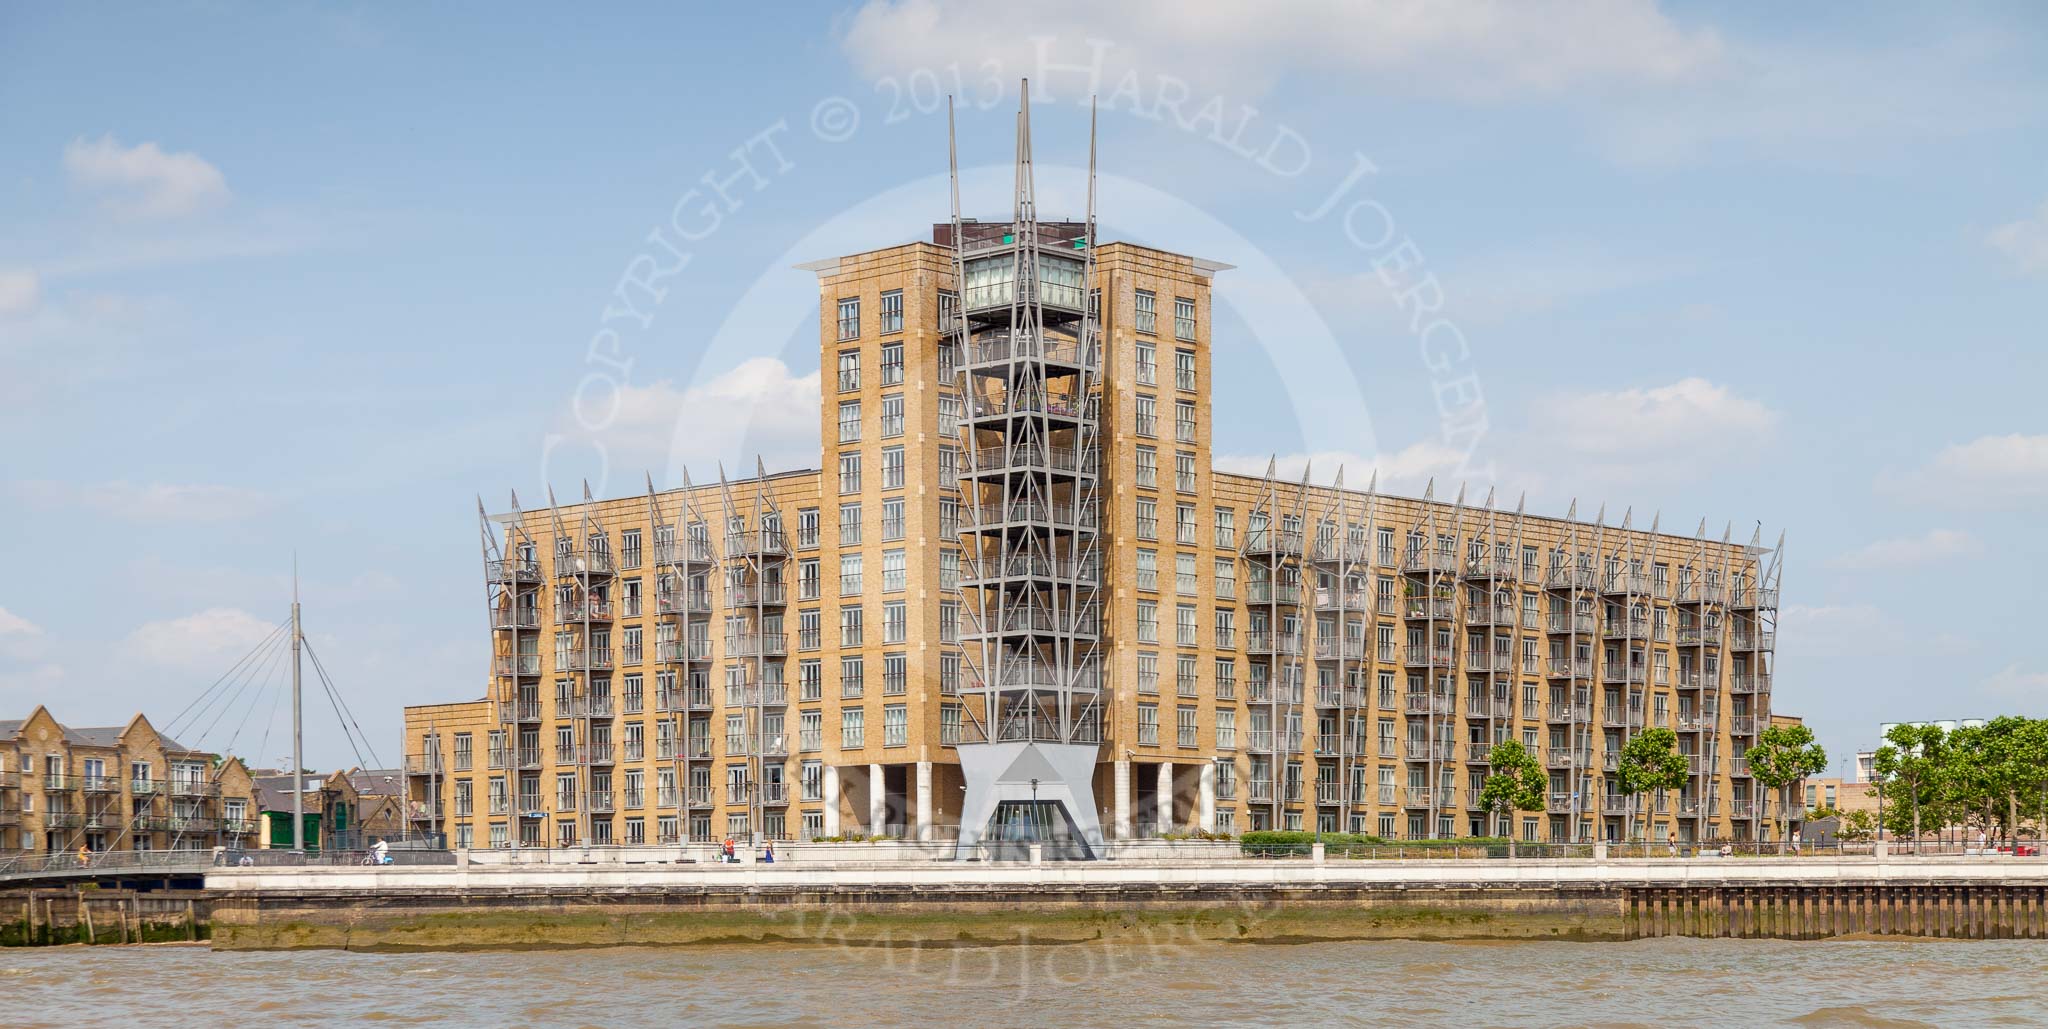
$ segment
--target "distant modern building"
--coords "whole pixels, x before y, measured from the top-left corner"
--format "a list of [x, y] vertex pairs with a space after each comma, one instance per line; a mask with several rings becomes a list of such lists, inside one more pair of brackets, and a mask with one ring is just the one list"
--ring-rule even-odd
[[[1149, 246], [1095, 240], [1092, 222], [1038, 222], [1026, 191], [1010, 219], [935, 225], [929, 239], [811, 263], [821, 294], [821, 469], [765, 473], [610, 499], [509, 507], [484, 519], [491, 658], [480, 698], [406, 709], [407, 768], [416, 825], [445, 828], [456, 846], [553, 846], [877, 834], [935, 838], [1030, 835], [1090, 842], [1179, 832], [1322, 828], [1412, 838], [1512, 833], [1530, 841], [1620, 837], [1634, 813], [1653, 837], [1761, 839], [1773, 817], [1743, 758], [1771, 713], [1781, 554], [1754, 538], [1656, 532], [1656, 518], [1541, 516], [1479, 496], [1395, 496], [1368, 486], [1219, 472], [1212, 464], [1211, 288], [1225, 264]], [[1475, 806], [1493, 745], [1513, 738], [1533, 749], [1552, 777], [1545, 810], [1496, 819]], [[1651, 725], [1674, 729], [1693, 778], [1669, 796], [1622, 796], [1612, 778], [1624, 742]]]
[[121, 726], [74, 728], [61, 724], [41, 705], [22, 720], [0, 720], [0, 861], [20, 853], [72, 854], [82, 847], [89, 851], [208, 850], [216, 846], [235, 846], [256, 832], [250, 775], [238, 759], [188, 747], [157, 731], [140, 713]]

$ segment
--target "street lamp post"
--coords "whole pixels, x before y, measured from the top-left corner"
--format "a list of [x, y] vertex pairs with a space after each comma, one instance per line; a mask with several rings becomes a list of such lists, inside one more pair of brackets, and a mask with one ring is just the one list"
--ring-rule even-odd
[[1039, 779], [1033, 777], [1030, 781], [1032, 789], [1032, 804], [1030, 812], [1030, 822], [1032, 833], [1032, 843], [1040, 843], [1038, 823], [1038, 793]]

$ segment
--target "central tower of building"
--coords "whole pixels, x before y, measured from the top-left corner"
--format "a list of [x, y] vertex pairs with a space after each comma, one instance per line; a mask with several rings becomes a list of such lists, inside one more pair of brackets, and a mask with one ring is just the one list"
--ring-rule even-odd
[[1105, 732], [1099, 520], [1101, 343], [1088, 285], [1094, 281], [1094, 144], [1091, 118], [1087, 221], [1041, 225], [1036, 214], [1027, 81], [1018, 115], [1013, 213], [1009, 224], [965, 223], [960, 216], [956, 144], [948, 138], [953, 181], [951, 241], [960, 300], [949, 325], [965, 407], [962, 421], [962, 574], [968, 722], [958, 753], [966, 788], [959, 840], [963, 857], [982, 843], [1044, 843], [1075, 856], [1095, 856], [1103, 843], [1092, 782]]

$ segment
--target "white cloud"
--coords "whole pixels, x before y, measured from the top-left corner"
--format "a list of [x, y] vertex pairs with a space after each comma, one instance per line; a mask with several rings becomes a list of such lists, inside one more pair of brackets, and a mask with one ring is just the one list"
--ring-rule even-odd
[[1879, 477], [1879, 487], [1903, 496], [1967, 506], [2019, 504], [2048, 499], [2048, 435], [1987, 436], [1945, 448], [1922, 467], [1901, 473], [1888, 471]]
[[688, 469], [699, 484], [713, 476], [721, 459], [730, 475], [752, 475], [754, 455], [759, 454], [771, 472], [816, 465], [819, 459], [820, 374], [795, 375], [781, 359], [753, 358], [710, 380], [680, 388], [668, 380], [620, 389], [614, 408], [582, 411], [580, 415], [602, 426], [588, 429], [572, 411], [565, 417], [564, 434], [602, 445], [613, 469], [645, 467], [653, 471]]
[[225, 521], [248, 517], [274, 507], [274, 499], [259, 491], [238, 487], [208, 484], [132, 483], [120, 480], [100, 483], [69, 483], [32, 479], [15, 485], [15, 492], [37, 506], [52, 509], [80, 509], [107, 516], [139, 521]]
[[1595, 460], [1669, 462], [1675, 453], [1736, 453], [1743, 443], [1759, 440], [1772, 432], [1779, 416], [1761, 403], [1735, 395], [1728, 388], [1694, 376], [1665, 386], [1563, 394], [1544, 402], [1536, 426], [1557, 435], [1557, 442], [1576, 453]]
[[1443, 490], [1456, 488], [1453, 483], [1470, 479], [1478, 482], [1484, 477], [1479, 470], [1466, 468], [1466, 453], [1433, 440], [1426, 440], [1393, 452], [1370, 455], [1332, 451], [1275, 455], [1241, 454], [1217, 454], [1211, 463], [1217, 471], [1256, 476], [1265, 476], [1270, 461], [1276, 465], [1275, 475], [1279, 480], [1299, 482], [1305, 467], [1310, 472], [1312, 485], [1331, 486], [1340, 467], [1344, 470], [1346, 489], [1364, 490], [1377, 471], [1380, 490], [1390, 493], [1419, 496], [1430, 479], [1438, 480], [1440, 497], [1449, 497]]
[[33, 636], [41, 635], [43, 631], [41, 627], [1, 606], [0, 608], [0, 636], [24, 635]]
[[[1587, 84], [1626, 86], [1684, 81], [1717, 61], [1723, 46], [1714, 31], [1683, 28], [1664, 15], [1652, 0], [1607, 0], [1570, 4], [1511, 4], [1472, 0], [1315, 0], [1273, 5], [1242, 4], [1231, 0], [1136, 0], [1112, 5], [1076, 0], [1046, 0], [1025, 6], [984, 3], [941, 4], [935, 0], [871, 0], [849, 20], [842, 43], [850, 59], [867, 75], [903, 75], [943, 54], [972, 69], [996, 62], [1004, 79], [1027, 75], [1044, 84], [1038, 40], [1049, 38], [1048, 66], [1090, 63], [1095, 40], [1108, 44], [1097, 92], [1108, 96], [1127, 73], [1149, 85], [1166, 75], [1217, 89], [1257, 92], [1269, 87], [1281, 69], [1333, 70], [1393, 90], [1492, 101], [1560, 91]], [[1070, 94], [1082, 91], [1088, 72], [1066, 71], [1047, 85]]]
[[173, 619], [146, 623], [129, 634], [118, 647], [118, 656], [129, 661], [181, 670], [224, 673], [277, 628], [240, 609], [220, 607]]
[[1879, 540], [1834, 558], [1831, 563], [1838, 567], [1854, 570], [1872, 570], [1905, 567], [1952, 558], [1970, 556], [1982, 552], [1981, 542], [1966, 532], [1937, 528], [1919, 536]]
[[2040, 712], [2048, 701], [2048, 673], [2022, 671], [2018, 664], [2011, 664], [1989, 677], [1983, 684], [1984, 691], [1992, 697], [2005, 702], [2025, 705], [2018, 711], [2000, 711], [1999, 714]]
[[222, 173], [213, 165], [192, 152], [167, 153], [151, 141], [125, 148], [110, 133], [95, 141], [76, 139], [65, 148], [64, 163], [73, 184], [100, 195], [103, 208], [124, 218], [168, 218], [188, 215], [223, 203], [230, 195]]
[[5, 318], [26, 315], [36, 310], [40, 303], [41, 289], [39, 275], [31, 268], [0, 268], [0, 318]]
[[2024, 274], [2048, 276], [2048, 200], [2044, 202], [2032, 216], [1996, 227], [1987, 235], [1986, 243], [2006, 257], [2016, 270]]

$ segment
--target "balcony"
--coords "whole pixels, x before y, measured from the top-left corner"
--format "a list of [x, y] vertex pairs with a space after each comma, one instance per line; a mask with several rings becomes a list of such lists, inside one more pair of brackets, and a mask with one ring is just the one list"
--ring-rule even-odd
[[1602, 719], [1604, 726], [1639, 730], [1645, 726], [1645, 712], [1639, 707], [1620, 708], [1616, 707], [1608, 707], [1603, 710]]
[[614, 794], [608, 792], [590, 792], [583, 794], [582, 800], [586, 810], [593, 813], [608, 813], [615, 810], [615, 803]]
[[516, 701], [497, 701], [499, 720], [506, 723], [536, 723], [542, 721], [542, 705], [538, 699], [523, 699]]
[[1437, 741], [1433, 743], [1425, 740], [1409, 739], [1404, 745], [1404, 756], [1406, 760], [1417, 762], [1436, 762], [1447, 763], [1456, 761], [1456, 744], [1450, 741]]
[[[163, 789], [163, 784], [156, 780], [144, 778], [139, 778], [130, 780], [129, 791], [132, 797], [139, 799], [149, 798], [159, 795]], [[6, 773], [0, 773], [0, 788], [6, 788]]]
[[209, 817], [172, 815], [168, 821], [168, 831], [173, 833], [190, 834], [202, 834], [218, 831], [219, 820]]
[[1749, 610], [1776, 610], [1779, 605], [1779, 591], [1775, 589], [1768, 589], [1757, 587], [1745, 587], [1734, 591], [1730, 599], [1730, 606], [1736, 609]]
[[1097, 509], [1091, 505], [1078, 510], [1070, 503], [1048, 504], [1036, 501], [1015, 500], [1005, 503], [964, 504], [963, 512], [973, 516], [972, 527], [979, 529], [997, 529], [1014, 526], [1047, 526], [1069, 529], [1096, 529], [1098, 522]]
[[1511, 654], [1480, 649], [1468, 651], [1466, 665], [1467, 672], [1488, 674], [1497, 673], [1513, 673], [1515, 668], [1515, 657]]
[[1610, 639], [1649, 639], [1651, 627], [1650, 619], [1638, 617], [1608, 619], [1603, 628], [1604, 637]]
[[1246, 603], [1253, 604], [1288, 606], [1299, 606], [1301, 602], [1302, 588], [1298, 583], [1282, 583], [1276, 584], [1270, 581], [1250, 581], [1246, 587]]
[[204, 780], [172, 780], [170, 784], [170, 796], [177, 798], [215, 798], [220, 796], [220, 787], [218, 783]]
[[1464, 563], [1463, 576], [1468, 579], [1510, 582], [1519, 581], [1521, 571], [1519, 561], [1502, 559], [1492, 556], [1471, 558]]
[[572, 648], [557, 654], [557, 670], [576, 672], [607, 671], [614, 667], [614, 658], [609, 649], [581, 648]]
[[1401, 571], [1406, 574], [1430, 576], [1459, 574], [1458, 560], [1455, 554], [1427, 548], [1420, 548], [1404, 552], [1401, 564]]
[[1247, 800], [1252, 803], [1272, 803], [1275, 799], [1274, 784], [1272, 779], [1250, 779], [1245, 781], [1247, 786]]
[[1617, 684], [1643, 684], [1647, 682], [1648, 668], [1642, 665], [1603, 662], [1602, 675], [1602, 683]]
[[710, 738], [706, 736], [693, 736], [688, 739], [685, 752], [686, 759], [694, 761], [709, 761], [712, 757], [712, 747]]
[[1636, 809], [1633, 797], [1625, 794], [1606, 794], [1601, 797], [1600, 806], [1601, 814], [1607, 816], [1626, 816], [1634, 813]]
[[787, 806], [790, 802], [788, 784], [783, 782], [760, 783], [758, 790], [759, 800], [762, 805], [778, 807]]
[[787, 558], [789, 551], [786, 535], [778, 530], [752, 530], [727, 533], [725, 537], [725, 553], [728, 558], [751, 558], [774, 559]]
[[1732, 636], [1732, 649], [1739, 651], [1773, 651], [1775, 646], [1775, 632], [1737, 629]]
[[1730, 817], [1739, 820], [1747, 820], [1759, 817], [1763, 814], [1761, 803], [1753, 800], [1737, 799], [1730, 802]]
[[711, 661], [711, 647], [709, 639], [691, 639], [683, 641], [658, 641], [655, 646], [656, 662], [666, 664], [699, 663]]
[[967, 586], [991, 585], [1000, 580], [1031, 578], [1055, 580], [1083, 585], [1097, 584], [1100, 577], [1100, 560], [1091, 550], [1078, 557], [1047, 558], [1034, 556], [1016, 555], [998, 560], [976, 561], [971, 558], [963, 563], [960, 582]]
[[[1099, 363], [1100, 345], [1081, 346], [1077, 341], [1053, 338], [1050, 342], [1032, 333], [1000, 331], [978, 333], [961, 356], [966, 365], [997, 364], [1019, 359], [1041, 358], [1050, 363], [1092, 367]], [[966, 292], [965, 306], [970, 311], [1010, 307], [1013, 294], [1010, 282], [1002, 281], [986, 286], [973, 287]], [[1041, 285], [1039, 293], [1043, 305], [1062, 306], [1078, 312], [1083, 298], [1078, 288], [1046, 282]]]
[[1554, 634], [1564, 634], [1591, 635], [1596, 631], [1595, 617], [1590, 613], [1568, 614], [1554, 614], [1549, 617], [1549, 631]]
[[121, 780], [115, 777], [102, 775], [87, 775], [80, 777], [80, 783], [84, 792], [90, 794], [120, 794], [122, 786]]
[[1335, 612], [1364, 613], [1370, 609], [1369, 596], [1364, 590], [1320, 588], [1314, 590], [1314, 605], [1317, 611]]
[[1551, 703], [1548, 707], [1548, 722], [1567, 724], [1578, 723], [1590, 723], [1592, 719], [1591, 705], [1588, 701], [1578, 703]]
[[1569, 659], [1551, 658], [1548, 663], [1548, 674], [1550, 678], [1591, 680], [1592, 675], [1592, 664], [1590, 659]]
[[609, 694], [595, 694], [583, 696], [556, 697], [556, 718], [603, 719], [612, 719], [615, 714], [612, 698]]
[[1730, 777], [1745, 778], [1752, 777], [1747, 757], [1738, 755], [1730, 759]]
[[1551, 566], [1544, 578], [1545, 589], [1567, 591], [1586, 591], [1594, 588], [1596, 576], [1591, 567], [1578, 567], [1569, 565]]
[[981, 447], [972, 452], [971, 475], [998, 475], [1028, 471], [1050, 471], [1098, 475], [1100, 450], [1093, 448], [1077, 454], [1073, 447], [1048, 447], [1036, 442], [1017, 442], [1012, 444]]
[[682, 540], [655, 544], [654, 559], [658, 565], [705, 565], [713, 563], [716, 559], [708, 539], [686, 538]]
[[1457, 792], [1455, 788], [1440, 787], [1436, 789], [1408, 787], [1402, 789], [1402, 807], [1413, 809], [1427, 809], [1433, 807], [1440, 810], [1456, 807]]
[[1455, 620], [1455, 599], [1451, 597], [1432, 597], [1425, 595], [1412, 595], [1404, 598], [1402, 608], [1406, 619], [1413, 620], [1450, 622]]
[[1754, 695], [1771, 693], [1771, 676], [1767, 673], [1748, 674], [1738, 673], [1731, 678], [1731, 689], [1732, 693]]
[[253, 836], [260, 830], [257, 821], [253, 819], [241, 818], [234, 818], [221, 820], [221, 833], [232, 836]]
[[1640, 573], [1617, 573], [1603, 577], [1600, 593], [1611, 595], [1646, 595], [1650, 593], [1650, 580], [1647, 574]]
[[778, 583], [749, 583], [737, 585], [729, 585], [727, 589], [727, 604], [731, 607], [778, 607], [786, 605], [784, 584]]
[[538, 608], [522, 605], [493, 607], [491, 613], [491, 627], [495, 630], [538, 630], [540, 619]]
[[1708, 674], [1697, 671], [1681, 669], [1676, 678], [1676, 684], [1679, 689], [1703, 689], [1716, 690], [1719, 686], [1719, 674]]
[[1447, 694], [1423, 692], [1411, 692], [1405, 695], [1404, 711], [1409, 715], [1434, 715], [1449, 716], [1455, 713], [1455, 697]]
[[1517, 611], [1512, 605], [1490, 604], [1475, 604], [1468, 607], [1466, 620], [1468, 624], [1476, 627], [1483, 626], [1514, 627], [1518, 619]]
[[1505, 698], [1475, 698], [1467, 697], [1466, 717], [1473, 719], [1485, 719], [1489, 718], [1505, 720], [1513, 717], [1513, 702]]
[[0, 806], [0, 827], [6, 827], [18, 825], [22, 816], [22, 812], [20, 808], [13, 806]]
[[610, 601], [586, 598], [556, 604], [556, 620], [563, 623], [578, 622], [610, 622], [613, 617], [613, 606]]
[[517, 557], [509, 559], [486, 561], [486, 578], [489, 583], [499, 584], [537, 583], [541, 577], [537, 560], [530, 558]]
[[63, 810], [45, 811], [42, 820], [46, 828], [61, 829], [75, 829], [83, 827], [85, 818], [82, 812]]
[[608, 766], [615, 763], [615, 748], [610, 745], [585, 745], [558, 746], [553, 750], [556, 764], [565, 766], [578, 765]]
[[1305, 537], [1301, 531], [1262, 529], [1247, 529], [1245, 536], [1244, 553], [1249, 556], [1269, 556], [1275, 559], [1289, 557], [1305, 557]]
[[769, 683], [756, 685], [727, 685], [725, 691], [725, 703], [728, 708], [761, 707], [779, 708], [788, 706], [788, 691], [785, 683]]
[[1277, 689], [1272, 682], [1264, 680], [1252, 680], [1247, 685], [1247, 702], [1254, 704], [1271, 704], [1276, 703], [1293, 705], [1302, 703], [1304, 697], [1303, 684], [1299, 680], [1289, 683], [1284, 683]]
[[1546, 810], [1552, 814], [1572, 814], [1575, 806], [1575, 795], [1569, 792], [1554, 792], [1547, 795], [1546, 802]]
[[1753, 716], [1738, 716], [1731, 717], [1730, 724], [1730, 730], [1734, 735], [1749, 736], [1757, 735], [1759, 719]]
[[728, 658], [782, 657], [787, 655], [786, 633], [745, 633], [726, 636], [725, 641], [725, 653]]
[[1345, 784], [1341, 782], [1335, 782], [1317, 781], [1315, 789], [1318, 805], [1343, 805], [1350, 799], [1346, 795]]
[[610, 551], [581, 549], [557, 553], [554, 560], [554, 570], [557, 578], [573, 578], [606, 577], [613, 575], [617, 569]]
[[1472, 742], [1467, 744], [1465, 761], [1469, 764], [1489, 765], [1493, 744], [1481, 742]]
[[1319, 536], [1314, 541], [1308, 558], [1311, 562], [1322, 565], [1348, 566], [1365, 564], [1368, 559], [1368, 548], [1362, 540], [1340, 540], [1332, 536]]
[[1333, 660], [1362, 661], [1365, 651], [1365, 640], [1359, 637], [1317, 637], [1314, 643], [1315, 656], [1317, 660]]
[[1717, 584], [1708, 584], [1697, 581], [1689, 581], [1681, 580], [1674, 602], [1679, 605], [1690, 606], [1716, 607], [1725, 605], [1727, 598], [1727, 591]]
[[493, 671], [496, 676], [503, 677], [538, 678], [542, 673], [540, 656], [536, 654], [519, 654], [515, 655], [499, 655], [493, 658]]
[[1675, 641], [1679, 646], [1719, 646], [1723, 629], [1719, 623], [1681, 623], [1676, 632]]
[[1253, 631], [1247, 633], [1245, 650], [1248, 655], [1264, 655], [1298, 657], [1302, 652], [1302, 640], [1300, 634], [1276, 633], [1268, 631]]
[[1361, 687], [1352, 687], [1320, 686], [1315, 689], [1315, 705], [1321, 708], [1362, 708], [1367, 706], [1367, 691]]
[[1403, 662], [1406, 667], [1446, 670], [1453, 668], [1456, 663], [1457, 648], [1453, 645], [1425, 645], [1404, 647]]
[[418, 777], [445, 776], [446, 770], [442, 756], [438, 753], [430, 752], [406, 755], [403, 760], [403, 769], [405, 774]]
[[1679, 733], [1711, 733], [1717, 730], [1717, 718], [1712, 712], [1702, 715], [1689, 715], [1681, 714], [1677, 720], [1676, 728]]
[[1280, 753], [1291, 754], [1300, 752], [1303, 739], [1301, 732], [1278, 732], [1270, 730], [1252, 730], [1247, 732], [1247, 751], [1253, 753]]
[[694, 615], [707, 615], [711, 613], [712, 601], [710, 590], [685, 590], [672, 589], [656, 591], [656, 612], [659, 616]]

